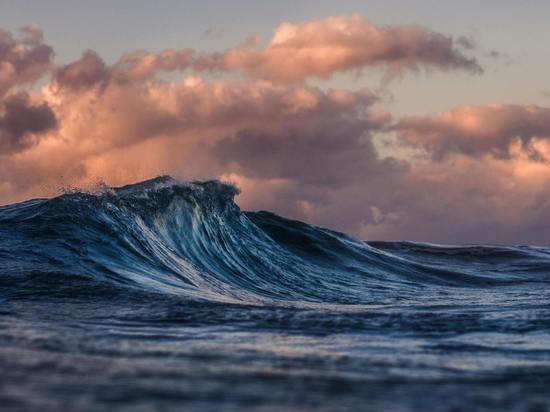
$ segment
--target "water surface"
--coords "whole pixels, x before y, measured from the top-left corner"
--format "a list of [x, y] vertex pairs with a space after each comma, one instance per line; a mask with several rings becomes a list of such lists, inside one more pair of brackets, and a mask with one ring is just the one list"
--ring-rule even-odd
[[521, 246], [444, 246], [406, 242], [363, 242], [340, 233], [283, 218], [267, 212], [242, 212], [233, 201], [237, 189], [218, 182], [180, 183], [166, 176], [134, 185], [93, 193], [73, 192], [51, 199], [39, 199], [0, 208], [0, 404], [8, 410], [72, 411], [135, 410], [305, 411], [372, 410], [464, 411], [491, 410], [546, 411], [550, 402], [550, 248]]

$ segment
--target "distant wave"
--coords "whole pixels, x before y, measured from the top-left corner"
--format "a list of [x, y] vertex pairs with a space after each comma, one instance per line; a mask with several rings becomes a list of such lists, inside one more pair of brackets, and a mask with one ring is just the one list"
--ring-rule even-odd
[[550, 277], [550, 249], [522, 246], [444, 246], [406, 242], [363, 242], [338, 232], [283, 218], [268, 212], [242, 212], [233, 201], [239, 190], [234, 186], [216, 181], [186, 183], [164, 176], [137, 184], [90, 193], [75, 191], [50, 199], [41, 199], [0, 207], [0, 295], [57, 294], [82, 297], [124, 290], [176, 295], [199, 300], [263, 304], [315, 303], [319, 304], [374, 304], [395, 301], [429, 288], [488, 288], [548, 281]]

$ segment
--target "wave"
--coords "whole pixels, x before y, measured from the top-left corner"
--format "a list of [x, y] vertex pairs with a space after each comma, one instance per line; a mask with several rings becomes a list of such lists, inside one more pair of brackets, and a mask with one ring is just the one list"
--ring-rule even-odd
[[282, 304], [295, 302], [333, 304], [374, 304], [394, 302], [419, 293], [426, 288], [495, 288], [550, 280], [550, 250], [546, 248], [522, 246], [445, 246], [407, 242], [364, 242], [341, 233], [281, 217], [269, 212], [242, 212], [233, 199], [239, 192], [235, 186], [217, 181], [181, 182], [166, 175], [151, 180], [118, 188], [107, 188], [97, 193], [72, 191], [51, 199], [41, 199], [0, 207], [0, 295], [56, 294], [69, 297], [106, 295], [110, 293], [151, 292], [209, 301], [261, 304]]

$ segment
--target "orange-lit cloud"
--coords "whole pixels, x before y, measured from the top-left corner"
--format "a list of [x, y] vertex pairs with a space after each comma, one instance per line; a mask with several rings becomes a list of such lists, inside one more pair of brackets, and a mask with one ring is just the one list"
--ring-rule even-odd
[[491, 154], [502, 157], [508, 157], [514, 154], [517, 144], [524, 146], [533, 158], [544, 156], [542, 141], [550, 139], [550, 108], [533, 105], [495, 105], [485, 106], [463, 106], [436, 116], [420, 117], [409, 117], [401, 119], [395, 128], [401, 139], [410, 144], [424, 148], [431, 154], [437, 157], [458, 153], [476, 156]]
[[[132, 179], [142, 179], [161, 172], [196, 177], [216, 177], [233, 170], [245, 175], [268, 177], [282, 172], [297, 180], [307, 179], [329, 186], [347, 180], [346, 171], [358, 174], [379, 168], [376, 152], [371, 141], [372, 133], [389, 125], [390, 115], [370, 110], [378, 98], [367, 91], [324, 91], [318, 88], [304, 85], [287, 86], [260, 81], [220, 81], [210, 82], [191, 76], [175, 83], [152, 80], [144, 82], [103, 82], [94, 69], [84, 71], [83, 67], [100, 67], [87, 54], [80, 60], [57, 71], [53, 81], [42, 89], [42, 97], [55, 112], [57, 127], [34, 142], [35, 147], [23, 146], [16, 157], [4, 152], [0, 173], [11, 185], [14, 197], [53, 186], [62, 179], [66, 184], [81, 185], [100, 176], [120, 184]], [[326, 176], [325, 169], [329, 161], [341, 171], [330, 178]], [[280, 154], [261, 152], [260, 146], [277, 147]], [[302, 168], [307, 161], [311, 163], [309, 179]], [[242, 156], [243, 151], [238, 149], [243, 141], [250, 156]], [[268, 164], [272, 168], [261, 169]]]
[[[331, 17], [321, 20], [310, 20], [297, 25], [285, 22], [279, 25], [266, 45], [262, 46], [259, 37], [252, 37], [240, 46], [216, 53], [202, 53], [191, 48], [176, 50], [168, 49], [158, 53], [139, 51], [126, 54], [111, 68], [112, 75], [119, 79], [145, 79], [163, 71], [180, 71], [191, 69], [198, 72], [209, 71], [241, 72], [248, 77], [282, 83], [301, 82], [312, 77], [326, 79], [335, 73], [374, 67], [383, 67], [390, 76], [407, 71], [417, 71], [421, 69], [462, 70], [472, 73], [482, 73], [483, 69], [475, 58], [466, 54], [475, 50], [475, 43], [464, 37], [455, 38], [417, 25], [395, 26], [377, 26], [356, 15], [347, 17]], [[90, 55], [79, 65], [88, 67], [94, 63]]]
[[350, 17], [331, 17], [324, 20], [307, 21], [298, 25], [283, 23], [277, 27], [272, 38], [265, 47], [259, 47], [256, 41], [250, 41], [238, 48], [229, 50], [220, 56], [220, 65], [226, 70], [239, 70], [253, 77], [285, 82], [302, 81], [309, 77], [327, 78], [336, 72], [360, 69], [371, 66], [382, 66], [394, 74], [407, 70], [414, 70], [436, 68], [444, 70], [459, 69], [479, 74], [483, 70], [475, 58], [467, 57], [463, 51], [473, 48], [472, 42], [459, 41], [454, 41], [452, 37], [418, 26], [393, 26], [381, 27], [363, 20], [360, 16], [355, 15]]
[[[474, 47], [465, 39], [454, 39], [416, 26], [378, 27], [357, 17], [337, 17], [294, 25], [283, 23], [265, 47], [252, 43], [217, 54], [205, 54], [189, 49], [129, 53], [110, 66], [95, 51], [85, 51], [79, 60], [54, 67], [51, 48], [43, 43], [41, 31], [28, 27], [19, 38], [3, 31], [0, 40], [8, 52], [0, 52], [0, 203], [53, 194], [61, 185], [89, 186], [100, 180], [115, 186], [167, 173], [183, 179], [221, 178], [237, 182], [244, 190], [238, 200], [244, 209], [267, 209], [371, 239], [408, 239], [453, 242], [466, 241], [548, 243], [546, 217], [550, 211], [550, 109], [531, 105], [464, 106], [440, 115], [397, 119], [377, 108], [378, 96], [366, 90], [328, 90], [305, 83], [309, 77], [325, 78], [336, 72], [380, 65], [394, 72], [432, 68], [481, 72], [478, 63], [464, 54]], [[382, 153], [378, 138], [392, 135], [397, 143], [423, 151], [428, 156], [403, 155], [398, 159]], [[242, 72], [244, 76], [221, 81], [198, 77], [202, 71], [216, 69]], [[195, 70], [171, 81], [156, 75], [159, 71]]]

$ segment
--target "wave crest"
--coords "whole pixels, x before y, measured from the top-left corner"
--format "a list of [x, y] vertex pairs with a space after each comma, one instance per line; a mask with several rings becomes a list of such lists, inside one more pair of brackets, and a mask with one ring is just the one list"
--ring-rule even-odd
[[[242, 212], [233, 200], [240, 190], [232, 185], [217, 181], [195, 182], [180, 182], [167, 175], [147, 181], [118, 188], [107, 188], [95, 193], [73, 191], [51, 199], [34, 200], [0, 208], [0, 270], [3, 293], [16, 294], [38, 287], [45, 293], [63, 290], [70, 296], [104, 293], [109, 288], [171, 294], [191, 299], [269, 304], [300, 302], [343, 304], [373, 304], [399, 300], [424, 288], [471, 287], [490, 287], [537, 281], [547, 281], [550, 253], [544, 248], [477, 246], [447, 247], [406, 242], [363, 242], [340, 233], [280, 217], [268, 212]], [[499, 266], [505, 260], [508, 270], [504, 273]]]

